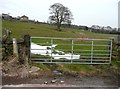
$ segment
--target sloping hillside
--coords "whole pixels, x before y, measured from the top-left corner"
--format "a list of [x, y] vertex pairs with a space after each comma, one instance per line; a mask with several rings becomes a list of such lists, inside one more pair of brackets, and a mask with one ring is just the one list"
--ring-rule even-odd
[[72, 38], [82, 38], [80, 37], [84, 38], [82, 37], [93, 38], [110, 38], [116, 35], [105, 34], [93, 33], [94, 32], [85, 31], [81, 29], [66, 28], [62, 28], [62, 31], [61, 32], [57, 31], [55, 26], [46, 24], [37, 24], [25, 22], [13, 21], [5, 21], [5, 19], [2, 23], [3, 29], [8, 29], [12, 31], [12, 36], [14, 37], [18, 37], [25, 34], [30, 34], [32, 36], [48, 37], [57, 37]]

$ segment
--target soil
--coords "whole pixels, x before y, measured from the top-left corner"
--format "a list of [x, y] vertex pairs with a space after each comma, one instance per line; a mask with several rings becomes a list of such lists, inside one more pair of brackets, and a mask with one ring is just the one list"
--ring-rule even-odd
[[[7, 77], [3, 77], [3, 83], [2, 81], [3, 87], [2, 89], [19, 89], [21, 87], [25, 87], [21, 89], [40, 89], [41, 86], [42, 88], [42, 89], [46, 88], [48, 89], [52, 89], [56, 88], [55, 89], [63, 87], [62, 89], [67, 89], [67, 88], [71, 89], [75, 88], [76, 89], [119, 89], [117, 88], [118, 86], [118, 80], [116, 79], [111, 76], [107, 77], [93, 76], [95, 77], [85, 77], [77, 76], [75, 77], [67, 75], [64, 75], [60, 76], [46, 77], [42, 76], [44, 77], [30, 78], [23, 78]], [[56, 80], [56, 82], [55, 83], [51, 83], [52, 80]], [[46, 84], [44, 84], [44, 82], [49, 82]], [[64, 83], [59, 82], [61, 81], [64, 81]], [[50, 88], [50, 87], [54, 87], [55, 88]], [[70, 88], [71, 87], [73, 88]]]
[[[8, 67], [9, 71], [12, 67], [12, 74], [10, 70], [10, 73], [12, 75], [13, 75], [13, 72], [17, 70], [17, 74], [21, 76], [22, 76], [24, 77], [13, 76], [3, 76], [2, 79], [2, 89], [45, 89], [43, 88], [52, 89], [75, 89], [73, 88], [78, 89], [118, 89], [119, 84], [120, 84], [117, 76], [110, 74], [112, 75], [106, 76], [83, 76], [79, 75], [73, 76], [69, 74], [62, 74], [58, 71], [54, 71], [55, 74], [51, 76], [46, 76], [50, 74], [49, 72], [44, 72], [43, 74], [39, 73], [41, 75], [37, 76], [33, 76], [25, 77], [27, 73], [24, 71], [28, 71], [27, 70], [25, 66], [20, 66], [19, 68], [14, 65], [15, 66], [11, 65], [8, 65], [10, 63], [8, 63], [7, 62], [7, 66], [2, 67], [5, 69], [7, 69]], [[55, 83], [50, 82], [53, 80], [57, 80], [56, 81]], [[64, 83], [61, 83], [61, 81], [64, 81]], [[13, 62], [11, 63], [10, 64], [14, 63]], [[47, 84], [44, 83], [47, 82]]]

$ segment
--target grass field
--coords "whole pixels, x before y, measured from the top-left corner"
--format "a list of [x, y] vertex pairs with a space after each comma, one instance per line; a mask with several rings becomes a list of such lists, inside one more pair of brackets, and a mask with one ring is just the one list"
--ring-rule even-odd
[[70, 38], [85, 38], [83, 37], [90, 38], [99, 38], [103, 39], [101, 38], [106, 38], [108, 39], [115, 36], [115, 35], [106, 34], [92, 33], [94, 32], [85, 31], [81, 29], [66, 28], [62, 28], [62, 31], [61, 32], [57, 31], [55, 26], [51, 25], [43, 24], [37, 24], [24, 22], [14, 21], [9, 21], [3, 20], [2, 24], [2, 28], [4, 29], [8, 29], [12, 31], [12, 36], [15, 37], [20, 37], [22, 35], [26, 34], [30, 34], [32, 36], [47, 37], [55, 37]]
[[[81, 29], [66, 28], [62, 28], [62, 31], [61, 32], [57, 31], [55, 26], [46, 24], [37, 24], [24, 22], [14, 21], [9, 21], [3, 20], [2, 25], [3, 27], [1, 28], [6, 29], [10, 29], [8, 30], [12, 31], [12, 37], [14, 37], [18, 38], [26, 34], [29, 34], [31, 36], [48, 37], [52, 37], [69, 38], [94, 38], [105, 39], [109, 39], [116, 36], [117, 35], [106, 34], [94, 33], [89, 31], [85, 31]], [[85, 66], [81, 65], [69, 65], [65, 64], [67, 65], [62, 66], [64, 65], [58, 67], [59, 70], [66, 71], [71, 71], [69, 70], [74, 71], [72, 70], [77, 71], [86, 71], [88, 73], [87, 71], [93, 71], [97, 72], [97, 68], [92, 67], [94, 66], [84, 65]], [[58, 49], [56, 50], [63, 48], [61, 47], [68, 49], [69, 49], [69, 46], [64, 46], [66, 47], [60, 46], [59, 46], [55, 48]], [[35, 43], [40, 41], [44, 43], [45, 42], [47, 41], [45, 40], [38, 40], [35, 39], [33, 40]], [[56, 41], [55, 45], [57, 43], [61, 44], [63, 42], [59, 41]], [[39, 65], [42, 69], [43, 65], [43, 64], [40, 64]], [[78, 46], [75, 46], [76, 51], [78, 48]], [[86, 49], [86, 47], [81, 48], [84, 49]], [[100, 49], [98, 46], [96, 49]], [[48, 40], [49, 42], [50, 44], [50, 40]], [[66, 44], [68, 43], [70, 42], [66, 42]], [[78, 43], [80, 42], [76, 42], [76, 44]], [[91, 45], [91, 42], [87, 42], [90, 43]], [[71, 44], [70, 47], [71, 49]], [[38, 65], [38, 64], [34, 64], [37, 65]], [[85, 41], [84, 43], [86, 43]], [[108, 66], [107, 64], [106, 66]]]
[[[52, 37], [69, 38], [94, 38], [105, 39], [109, 39], [113, 37], [115, 37], [115, 35], [106, 34], [102, 34], [96, 33], [91, 32], [80, 29], [66, 28], [62, 28], [62, 31], [61, 32], [57, 31], [55, 26], [46, 24], [37, 24], [25, 22], [13, 21], [8, 21], [4, 20], [3, 23], [3, 29], [8, 29], [12, 31], [12, 36], [15, 37], [19, 37], [25, 34], [30, 34], [31, 36], [48, 37]], [[68, 50], [68, 53], [70, 49], [71, 51], [71, 39], [70, 41], [54, 40], [54, 44], [58, 44], [60, 45], [56, 47], [56, 49], [61, 51], [66, 50]], [[44, 43], [42, 44], [41, 45], [45, 44], [43, 45], [51, 45], [51, 40], [49, 39], [32, 39], [33, 42], [38, 43]], [[87, 50], [91, 50], [91, 46], [82, 46], [74, 45], [74, 50], [82, 49], [85, 50], [85, 49]], [[73, 43], [78, 44], [91, 44], [91, 41], [80, 41], [82, 42], [77, 41]], [[107, 49], [107, 47], [101, 47], [103, 48], [96, 46], [98, 47], [94, 47], [94, 50], [98, 49], [97, 50], [101, 49], [102, 50]], [[99, 42], [101, 41], [96, 41], [96, 44], [100, 44], [102, 43], [103, 45], [103, 41]], [[104, 44], [109, 44], [105, 42]], [[64, 43], [66, 45], [61, 45]], [[45, 43], [47, 42], [48, 44]]]

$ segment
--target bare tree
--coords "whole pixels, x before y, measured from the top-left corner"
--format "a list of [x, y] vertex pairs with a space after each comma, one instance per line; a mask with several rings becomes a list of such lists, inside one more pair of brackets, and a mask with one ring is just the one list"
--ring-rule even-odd
[[55, 23], [57, 26], [57, 30], [60, 31], [61, 31], [60, 26], [61, 28], [61, 24], [71, 24], [71, 22], [73, 18], [72, 19], [73, 16], [70, 10], [66, 7], [59, 3], [54, 3], [56, 4], [51, 5], [49, 10], [50, 10], [51, 17], [50, 15], [49, 18], [50, 22]]

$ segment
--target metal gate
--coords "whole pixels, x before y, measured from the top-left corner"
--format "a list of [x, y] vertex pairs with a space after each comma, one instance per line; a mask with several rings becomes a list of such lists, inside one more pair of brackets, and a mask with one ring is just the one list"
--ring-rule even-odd
[[109, 64], [111, 63], [112, 47], [112, 40], [108, 39], [98, 39], [80, 38], [60, 38], [42, 37], [31, 37], [31, 60], [37, 63], [56, 63], [73, 64]]

